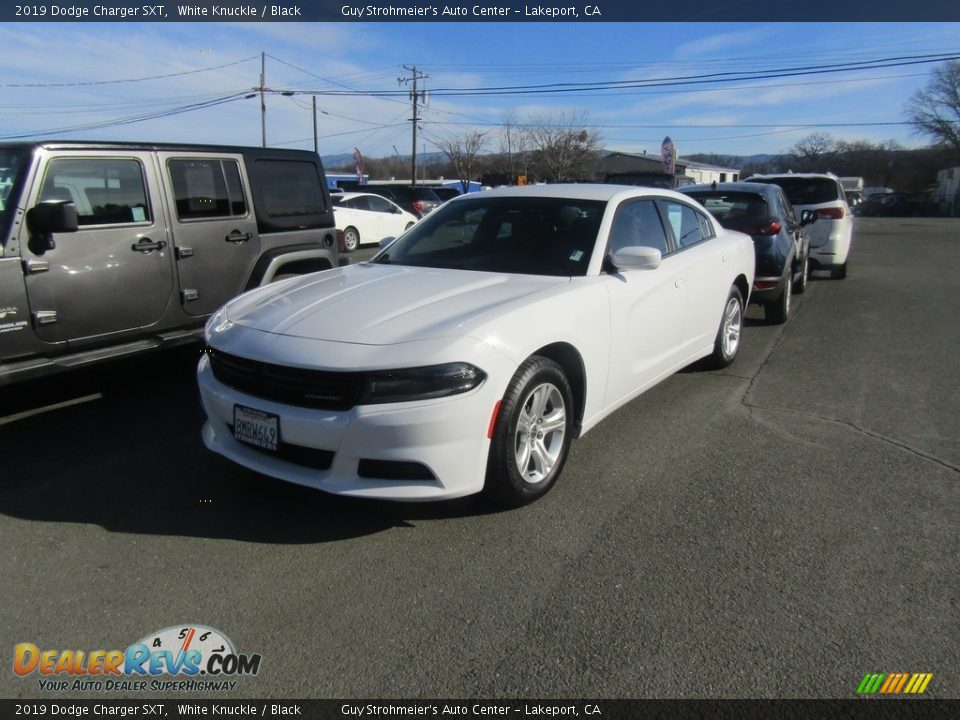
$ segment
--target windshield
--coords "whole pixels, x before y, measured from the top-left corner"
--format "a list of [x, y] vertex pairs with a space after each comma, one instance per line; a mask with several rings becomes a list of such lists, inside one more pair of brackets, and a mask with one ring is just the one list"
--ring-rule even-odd
[[699, 202], [718, 220], [723, 227], [730, 229], [739, 229], [767, 217], [772, 214], [761, 194], [750, 192], [733, 192], [711, 191], [695, 192], [685, 191], [685, 193]]
[[27, 154], [25, 150], [0, 148], [0, 243], [6, 238], [7, 231], [14, 215], [20, 192], [21, 177], [26, 161]]
[[784, 191], [792, 205], [809, 205], [836, 201], [840, 198], [838, 183], [830, 177], [812, 178], [790, 177], [772, 177], [761, 182], [770, 182], [781, 187]]
[[529, 197], [480, 197], [445, 203], [371, 260], [375, 263], [533, 275], [582, 276], [586, 274], [606, 202], [563, 198]]

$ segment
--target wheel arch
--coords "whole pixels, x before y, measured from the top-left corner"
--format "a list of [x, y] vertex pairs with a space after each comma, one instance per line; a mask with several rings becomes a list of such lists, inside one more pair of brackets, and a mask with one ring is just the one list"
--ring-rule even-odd
[[573, 439], [579, 437], [586, 401], [586, 370], [582, 356], [574, 346], [566, 342], [555, 342], [540, 348], [531, 354], [547, 358], [558, 364], [563, 370], [570, 384], [573, 395], [575, 421], [572, 435]]
[[741, 274], [735, 278], [733, 283], [739, 290], [743, 299], [744, 307], [748, 304], [750, 293], [750, 285], [745, 275]]

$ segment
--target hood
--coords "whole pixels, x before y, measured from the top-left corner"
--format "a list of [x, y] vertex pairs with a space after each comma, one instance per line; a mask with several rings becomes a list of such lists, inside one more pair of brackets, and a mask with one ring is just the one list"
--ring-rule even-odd
[[469, 326], [496, 310], [528, 297], [569, 284], [567, 277], [528, 276], [362, 263], [332, 270], [265, 287], [239, 297], [226, 306], [227, 317], [234, 324], [270, 333], [294, 337], [359, 344], [384, 345], [469, 334]]

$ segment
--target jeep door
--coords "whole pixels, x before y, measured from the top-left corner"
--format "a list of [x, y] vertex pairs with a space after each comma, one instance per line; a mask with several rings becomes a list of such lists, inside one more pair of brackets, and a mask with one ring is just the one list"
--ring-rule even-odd
[[31, 231], [29, 219], [21, 233], [22, 254], [26, 286], [35, 333], [45, 342], [54, 343], [94, 340], [103, 336], [157, 325], [166, 309], [174, 287], [172, 254], [162, 208], [155, 198], [159, 197], [155, 162], [150, 152], [125, 151], [93, 154], [88, 151], [40, 152], [38, 171], [28, 208], [47, 200], [70, 200], [76, 205], [79, 228], [75, 232], [55, 233], [43, 238]]
[[228, 300], [242, 292], [260, 254], [260, 242], [242, 156], [237, 154], [161, 152], [159, 156], [168, 195], [171, 199], [172, 231], [176, 252], [176, 264], [180, 285], [180, 299], [185, 313], [198, 316], [212, 313]]

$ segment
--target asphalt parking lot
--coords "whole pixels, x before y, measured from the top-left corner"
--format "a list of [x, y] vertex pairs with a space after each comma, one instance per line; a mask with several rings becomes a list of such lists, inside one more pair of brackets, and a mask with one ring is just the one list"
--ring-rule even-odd
[[0, 390], [0, 579], [1, 697], [53, 697], [38, 688], [37, 674], [21, 679], [10, 670], [14, 644], [27, 641], [49, 649], [120, 649], [160, 628], [196, 622], [223, 630], [242, 652], [262, 654], [260, 673], [217, 697], [851, 697], [867, 672], [933, 672], [927, 696], [960, 697], [960, 410], [960, 219], [857, 219], [849, 278], [840, 282], [816, 275], [785, 326], [765, 325], [759, 308], [751, 308], [740, 358], [724, 372], [681, 372], [624, 408], [576, 443], [560, 482], [542, 501], [524, 509], [500, 512], [475, 499], [424, 505], [345, 500], [260, 477], [206, 451], [198, 437], [202, 418], [193, 376], [197, 347]]

